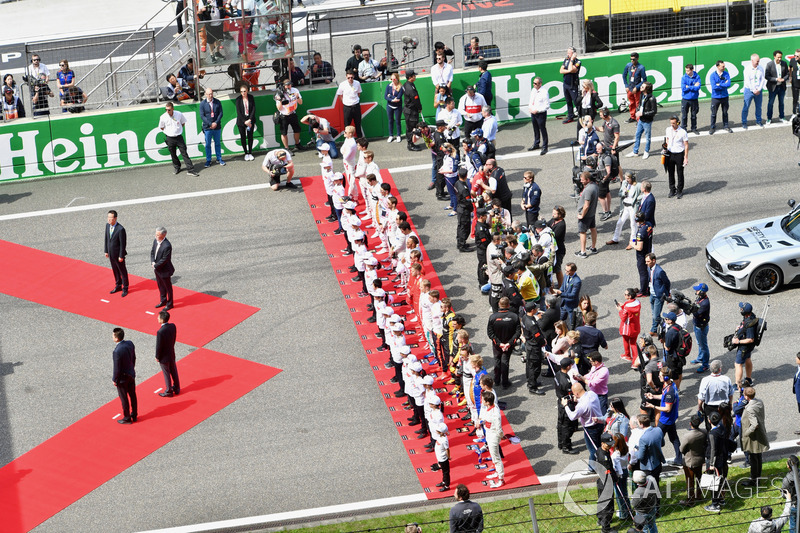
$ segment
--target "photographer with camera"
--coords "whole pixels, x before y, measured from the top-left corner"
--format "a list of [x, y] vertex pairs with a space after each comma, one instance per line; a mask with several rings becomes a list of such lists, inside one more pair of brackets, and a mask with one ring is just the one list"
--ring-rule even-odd
[[[779, 518], [773, 520], [773, 508], [768, 505], [761, 507], [760, 512], [761, 517], [752, 521], [746, 533], [776, 533], [780, 532], [786, 523], [790, 521], [790, 513], [793, 503], [793, 498], [789, 490], [781, 489], [781, 495], [785, 498], [786, 502], [782, 513]], [[790, 524], [789, 533], [796, 533]]]
[[410, 151], [419, 151], [424, 150], [424, 147], [416, 145], [414, 139], [414, 135], [421, 136], [418, 131], [417, 135], [414, 132], [417, 128], [420, 121], [420, 114], [422, 111], [422, 106], [416, 86], [415, 87], [416, 74], [413, 69], [406, 70], [406, 81], [403, 86], [403, 106], [402, 111], [406, 126], [407, 149]]
[[32, 100], [33, 116], [44, 116], [50, 114], [48, 99], [56, 97], [47, 84], [46, 75], [43, 73], [40, 74], [40, 78], [33, 82], [33, 95]]
[[707, 294], [708, 290], [708, 286], [704, 283], [698, 283], [692, 287], [696, 295], [692, 313], [694, 318], [694, 331], [699, 350], [697, 358], [691, 362], [694, 364], [700, 364], [700, 368], [697, 369], [697, 373], [703, 373], [709, 370], [709, 361], [710, 353], [707, 339], [710, 317], [710, 302]]
[[751, 355], [755, 346], [756, 332], [758, 325], [758, 319], [753, 312], [752, 304], [745, 302], [739, 304], [741, 314], [743, 318], [732, 338], [728, 347], [731, 349], [736, 348], [735, 371], [735, 379], [737, 387], [741, 387], [742, 381], [743, 368], [747, 378], [752, 381], [752, 364]]
[[293, 188], [297, 187], [291, 181], [294, 175], [294, 165], [292, 161], [291, 155], [288, 150], [278, 149], [267, 153], [261, 168], [270, 176], [270, 185], [273, 191], [277, 191], [280, 184], [281, 175], [286, 174], [286, 188]]
[[50, 76], [49, 68], [41, 60], [39, 54], [33, 54], [30, 64], [27, 69], [27, 75], [22, 77], [24, 82], [31, 84], [43, 79], [45, 83], [49, 82]]
[[445, 108], [438, 110], [436, 116], [437, 121], [443, 119], [446, 123], [445, 137], [456, 149], [455, 154], [457, 163], [459, 159], [458, 147], [460, 146], [460, 138], [461, 136], [460, 127], [462, 123], [462, 116], [455, 108], [455, 100], [451, 97], [445, 98]]
[[626, 222], [629, 222], [632, 234], [625, 249], [629, 250], [633, 248], [633, 243], [632, 243], [636, 228], [635, 215], [638, 209], [641, 190], [641, 186], [637, 183], [635, 174], [629, 171], [624, 173], [624, 178], [619, 191], [619, 195], [622, 203], [620, 215], [615, 227], [614, 236], [605, 245], [615, 245], [619, 243], [622, 230]]

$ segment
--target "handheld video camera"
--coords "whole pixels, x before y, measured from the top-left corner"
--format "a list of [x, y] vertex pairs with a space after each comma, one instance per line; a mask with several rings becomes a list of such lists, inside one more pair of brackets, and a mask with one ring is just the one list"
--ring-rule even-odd
[[668, 303], [676, 303], [681, 310], [687, 315], [691, 315], [697, 312], [700, 308], [693, 301], [677, 290], [673, 290], [667, 295], [662, 296], [662, 300]]

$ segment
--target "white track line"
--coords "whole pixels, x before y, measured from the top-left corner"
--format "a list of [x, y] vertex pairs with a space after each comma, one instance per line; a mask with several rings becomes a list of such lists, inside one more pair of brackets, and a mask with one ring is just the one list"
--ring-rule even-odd
[[[140, 533], [192, 533], [229, 528], [239, 528], [254, 525], [268, 526], [291, 520], [304, 519], [321, 519], [329, 515], [357, 511], [365, 511], [400, 505], [422, 502], [428, 500], [424, 493], [408, 495], [323, 507], [236, 519], [145, 531]], [[539, 477], [540, 485], [529, 487], [534, 490], [540, 487], [556, 483], [564, 476], [590, 479], [592, 476], [575, 473], [567, 473]], [[791, 449], [799, 446], [795, 440], [770, 443], [770, 452]], [[740, 451], [733, 454], [734, 459], [742, 458], [744, 454]]]
[[[266, 183], [257, 184], [209, 190], [125, 200], [113, 201], [86, 205], [11, 214], [0, 216], [0, 221], [21, 219], [35, 217], [126, 206], [209, 196], [267, 189], [271, 186]], [[501, 161], [542, 157], [536, 152], [525, 152], [498, 156], [496, 160]], [[388, 169], [391, 174], [424, 170], [430, 168], [430, 163]], [[571, 153], [572, 147], [551, 149], [546, 157], [550, 154]], [[650, 141], [657, 146], [664, 138], [663, 136], [653, 136]], [[767, 128], [788, 127], [788, 123], [768, 125]], [[629, 145], [633, 140], [628, 140], [620, 144]], [[735, 128], [734, 132], [743, 132], [743, 128]], [[700, 136], [708, 136], [708, 132], [702, 132]], [[724, 130], [716, 135], [726, 135]], [[697, 136], [690, 134], [690, 141]], [[762, 129], [755, 126], [749, 130]]]

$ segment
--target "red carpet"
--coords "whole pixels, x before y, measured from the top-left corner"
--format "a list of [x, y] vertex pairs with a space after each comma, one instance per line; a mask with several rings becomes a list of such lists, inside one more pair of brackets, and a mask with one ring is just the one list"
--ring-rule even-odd
[[[110, 265], [99, 266], [0, 240], [0, 292], [47, 306], [95, 319], [127, 329], [154, 334], [158, 325], [155, 316], [159, 310], [153, 307], [160, 299], [155, 280], [131, 275], [129, 295], [123, 299], [120, 293], [110, 295], [109, 290], [115, 285]], [[178, 342], [194, 346], [203, 346], [255, 313], [257, 308], [174, 286], [174, 309], [170, 311], [172, 322], [179, 322]]]
[[[367, 358], [420, 481], [428, 499], [452, 497], [453, 490], [441, 494], [435, 486], [441, 479], [441, 472], [431, 471], [431, 465], [437, 461], [433, 453], [427, 453], [423, 446], [429, 443], [428, 437], [418, 441], [414, 432], [418, 427], [408, 427], [407, 418], [412, 415], [402, 407], [403, 398], [395, 398], [393, 394], [398, 386], [389, 382], [394, 375], [394, 370], [385, 369], [384, 365], [389, 359], [389, 352], [377, 352], [380, 341], [375, 335], [379, 329], [366, 321], [372, 314], [365, 309], [370, 299], [356, 296], [361, 289], [361, 282], [350, 281], [354, 275], [347, 270], [353, 265], [352, 257], [343, 257], [340, 250], [346, 246], [344, 236], [332, 234], [338, 225], [325, 220], [331, 210], [323, 205], [327, 200], [322, 177], [302, 178], [303, 189], [345, 298], [366, 352]], [[457, 408], [450, 403], [451, 396], [443, 393], [453, 387], [443, 385], [438, 368], [424, 365], [427, 372], [435, 378], [435, 386], [445, 404], [445, 418], [450, 429], [451, 463], [451, 488], [460, 483], [466, 484], [472, 493], [492, 491], [485, 479], [487, 471], [477, 466], [477, 455], [469, 449], [474, 443], [465, 431], [460, 431], [463, 423], [457, 419]], [[521, 446], [503, 441], [506, 488], [515, 488], [540, 484]], [[421, 243], [420, 245], [427, 278], [432, 282], [432, 289], [438, 289], [444, 298], [445, 292]], [[418, 324], [406, 321], [407, 342], [412, 346], [412, 353], [420, 357], [428, 351], [414, 346], [417, 342], [416, 329]], [[392, 194], [398, 198], [398, 209], [407, 212], [388, 170], [381, 170], [383, 181], [392, 185]], [[514, 432], [503, 416], [505, 434], [510, 435]], [[406, 305], [397, 307], [397, 313], [403, 316], [410, 307]], [[391, 292], [393, 285], [384, 279], [384, 288]], [[388, 271], [380, 269], [379, 278], [386, 278]], [[375, 238], [370, 240], [370, 248], [374, 249]], [[475, 329], [475, 323], [467, 326]], [[417, 329], [422, 332], [421, 323]], [[381, 260], [387, 256], [378, 256]], [[414, 226], [409, 216], [409, 223]]]
[[[0, 469], [0, 531], [14, 533], [30, 530], [142, 459], [276, 375], [281, 370], [205, 349], [198, 349], [179, 361], [178, 368], [182, 387], [180, 396], [163, 399], [153, 392], [165, 386], [161, 372], [136, 386], [139, 405], [139, 421], [131, 425], [119, 425], [113, 418], [122, 413], [118, 397]], [[116, 392], [109, 382], [109, 396]]]

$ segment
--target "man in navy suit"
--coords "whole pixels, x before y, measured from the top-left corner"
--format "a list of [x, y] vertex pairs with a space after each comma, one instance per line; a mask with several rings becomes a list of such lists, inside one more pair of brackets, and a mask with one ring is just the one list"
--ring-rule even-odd
[[116, 344], [113, 353], [113, 368], [112, 381], [119, 393], [123, 411], [123, 418], [117, 421], [121, 424], [130, 424], [137, 421], [138, 413], [138, 404], [135, 387], [135, 348], [133, 342], [124, 340], [124, 330], [120, 328], [113, 328], [113, 338]]
[[651, 252], [645, 257], [645, 261], [648, 271], [650, 295], [650, 300], [652, 315], [652, 323], [650, 335], [654, 337], [660, 317], [664, 301], [663, 297], [669, 295], [671, 284], [666, 272], [656, 263], [657, 259], [655, 254]]
[[640, 203], [638, 211], [643, 213], [645, 216], [645, 221], [650, 223], [653, 229], [656, 225], [654, 214], [655, 214], [656, 202], [655, 197], [651, 194], [652, 184], [647, 180], [643, 180], [641, 184], [642, 194], [640, 197]]
[[565, 265], [565, 276], [560, 289], [552, 291], [557, 295], [560, 295], [562, 299], [561, 306], [561, 320], [566, 320], [568, 329], [573, 329], [573, 316], [575, 311], [578, 306], [582, 281], [577, 275], [577, 264], [570, 262]]
[[173, 293], [171, 277], [175, 270], [171, 260], [172, 248], [170, 242], [166, 238], [167, 230], [163, 227], [159, 227], [156, 231], [154, 240], [151, 251], [151, 264], [154, 269], [156, 280], [158, 286], [161, 299], [155, 308], [164, 307], [165, 312], [173, 308]]
[[107, 216], [107, 222], [105, 230], [104, 247], [105, 258], [109, 258], [112, 270], [115, 280], [115, 288], [109, 293], [113, 294], [122, 290], [122, 298], [128, 295], [129, 281], [127, 269], [125, 264], [126, 250], [126, 233], [125, 228], [117, 222], [118, 213], [114, 210], [109, 210]]
[[156, 346], [155, 359], [159, 362], [163, 375], [165, 383], [165, 391], [158, 394], [162, 397], [171, 397], [180, 393], [180, 386], [175, 357], [176, 330], [176, 326], [169, 322], [170, 316], [166, 310], [162, 310], [158, 316], [158, 321], [160, 325], [156, 335]]

